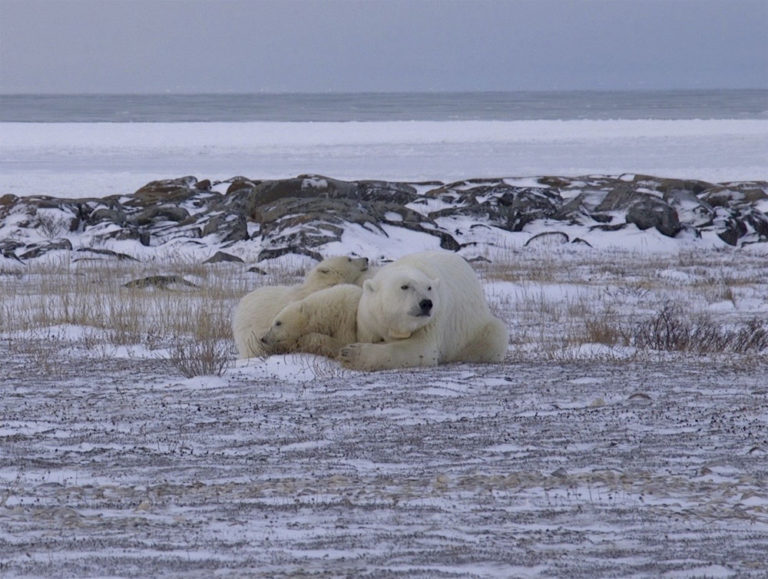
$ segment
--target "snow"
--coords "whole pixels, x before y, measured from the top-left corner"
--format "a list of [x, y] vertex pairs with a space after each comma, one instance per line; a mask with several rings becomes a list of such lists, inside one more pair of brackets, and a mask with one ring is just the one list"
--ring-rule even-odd
[[[302, 354], [234, 361], [221, 376], [184, 377], [170, 360], [171, 350], [148, 321], [136, 343], [113, 343], [111, 329], [60, 321], [58, 309], [75, 310], [89, 296], [108, 310], [116, 306], [122, 284], [134, 275], [183, 270], [186, 258], [145, 250], [143, 264], [69, 263], [67, 252], [28, 267], [0, 257], [0, 576], [384, 576], [434, 577], [763, 576], [768, 572], [768, 488], [764, 458], [768, 450], [768, 369], [765, 351], [749, 355], [646, 351], [584, 335], [587, 323], [636, 324], [668, 302], [682, 305], [691, 318], [707, 314], [726, 326], [768, 314], [768, 275], [763, 244], [727, 249], [707, 239], [683, 241], [633, 229], [590, 236], [591, 247], [548, 245], [525, 247], [526, 240], [553, 227], [543, 222], [515, 235], [488, 231], [489, 262], [475, 262], [492, 309], [511, 327], [509, 354], [503, 365], [458, 365], [371, 374], [344, 370], [333, 361]], [[458, 123], [0, 124], [0, 193], [81, 196], [131, 192], [152, 179], [192, 174], [202, 178], [279, 178], [322, 173], [330, 177], [457, 180], [499, 176], [516, 185], [535, 186], [534, 175], [647, 174], [717, 180], [767, 179], [768, 121], [572, 121], [564, 122]], [[144, 292], [129, 312], [152, 317], [192, 299], [188, 317], [230, 310], [248, 287], [309, 264], [306, 258], [286, 258], [257, 280], [244, 264], [218, 264], [202, 271], [187, 259], [199, 290]], [[354, 225], [328, 253], [360, 253], [378, 261], [437, 246], [437, 239], [384, 225], [389, 238]], [[19, 309], [31, 312], [23, 324], [10, 324]], [[36, 323], [35, 312], [45, 310], [52, 321]], [[469, 228], [472, 220], [456, 220], [451, 227]], [[318, 186], [322, 178], [307, 177], [305, 187]]]
[[117, 123], [0, 123], [0, 194], [43, 194], [72, 197], [130, 193], [152, 180], [187, 175], [221, 181], [240, 174], [255, 179], [276, 179], [315, 173], [341, 179], [438, 180], [447, 182], [479, 177], [509, 177], [512, 183], [526, 183], [525, 178], [538, 176], [637, 173], [720, 182], [738, 180], [768, 179], [768, 120], [575, 120], [571, 121], [452, 121], [349, 122]]

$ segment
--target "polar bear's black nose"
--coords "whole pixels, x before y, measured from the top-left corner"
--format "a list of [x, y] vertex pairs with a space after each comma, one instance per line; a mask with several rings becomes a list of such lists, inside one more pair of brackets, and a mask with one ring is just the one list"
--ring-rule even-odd
[[429, 313], [433, 306], [433, 302], [429, 299], [424, 299], [419, 302], [419, 306], [422, 312], [426, 314], [427, 313]]

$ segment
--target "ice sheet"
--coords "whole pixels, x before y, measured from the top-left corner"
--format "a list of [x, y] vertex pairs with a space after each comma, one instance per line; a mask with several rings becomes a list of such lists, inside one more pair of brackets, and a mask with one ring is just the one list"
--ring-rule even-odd
[[46, 194], [71, 197], [133, 192], [150, 180], [189, 175], [217, 180], [243, 175], [257, 179], [284, 178], [309, 173], [344, 179], [433, 180], [449, 181], [478, 177], [641, 173], [713, 181], [768, 179], [768, 120], [631, 120], [583, 121], [330, 122], [146, 123], [0, 123], [0, 194]]

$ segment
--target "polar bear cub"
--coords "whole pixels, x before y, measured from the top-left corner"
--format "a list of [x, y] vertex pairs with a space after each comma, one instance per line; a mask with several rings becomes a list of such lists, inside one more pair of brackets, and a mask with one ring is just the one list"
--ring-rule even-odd
[[243, 297], [234, 310], [232, 322], [233, 335], [240, 358], [247, 358], [265, 355], [260, 339], [269, 329], [273, 319], [281, 309], [289, 303], [302, 299], [312, 293], [338, 284], [358, 282], [368, 269], [368, 259], [343, 256], [334, 256], [323, 260], [310, 270], [302, 284], [293, 286], [264, 286], [254, 290]]
[[342, 348], [339, 359], [346, 367], [359, 370], [375, 370], [434, 365], [453, 362], [501, 362], [508, 348], [508, 331], [504, 323], [492, 315], [486, 302], [481, 284], [470, 266], [462, 257], [448, 252], [432, 251], [412, 254], [382, 267], [373, 277], [363, 283], [363, 293], [358, 306], [357, 321], [358, 342]]
[[305, 298], [287, 305], [276, 315], [269, 330], [261, 339], [262, 347], [267, 354], [294, 352], [304, 352], [336, 358], [342, 347], [357, 341], [356, 322], [358, 304], [363, 291], [359, 285], [341, 284], [311, 294]]

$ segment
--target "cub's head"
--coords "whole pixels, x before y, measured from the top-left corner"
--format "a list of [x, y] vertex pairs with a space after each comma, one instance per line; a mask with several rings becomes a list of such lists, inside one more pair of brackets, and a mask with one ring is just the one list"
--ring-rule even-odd
[[298, 340], [303, 334], [308, 321], [308, 317], [304, 305], [301, 301], [291, 303], [282, 309], [273, 320], [268, 332], [261, 339], [261, 343], [264, 350], [269, 354], [290, 352], [296, 345]]
[[366, 280], [363, 285], [363, 299], [366, 303], [363, 307], [371, 314], [382, 334], [388, 339], [404, 339], [410, 337], [414, 332], [430, 323], [439, 307], [437, 288], [439, 284], [439, 279], [431, 279], [420, 271], [408, 268], [392, 268], [370, 280]]
[[325, 259], [315, 266], [307, 275], [306, 282], [319, 289], [345, 283], [354, 284], [368, 269], [368, 258], [363, 257], [357, 258], [345, 256], [333, 256]]

